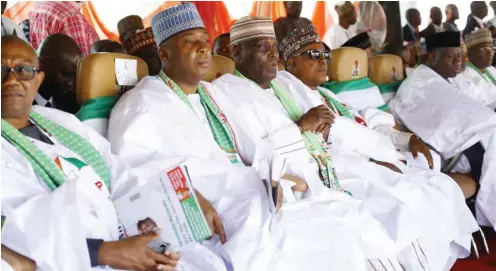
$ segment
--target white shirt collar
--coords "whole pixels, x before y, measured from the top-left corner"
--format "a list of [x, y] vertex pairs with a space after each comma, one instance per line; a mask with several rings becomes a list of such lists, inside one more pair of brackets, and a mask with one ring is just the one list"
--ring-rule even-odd
[[484, 22], [482, 21], [483, 20], [474, 15], [471, 16], [477, 21], [481, 28], [484, 28]]
[[44, 99], [38, 92], [35, 97], [35, 102], [36, 100], [37, 105], [44, 106], [46, 106], [47, 103], [50, 102], [52, 108], [54, 108], [53, 97], [52, 97], [48, 100]]

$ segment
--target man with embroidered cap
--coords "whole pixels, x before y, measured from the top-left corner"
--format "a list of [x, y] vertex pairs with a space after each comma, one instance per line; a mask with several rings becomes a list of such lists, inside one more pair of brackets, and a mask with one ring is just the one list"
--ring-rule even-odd
[[[2, 244], [33, 260], [39, 270], [88, 270], [92, 268], [138, 270], [173, 270], [179, 259], [178, 254], [169, 252], [161, 255], [148, 248], [148, 243], [159, 237], [159, 233], [127, 238], [120, 224], [112, 201], [123, 195], [140, 180], [136, 172], [111, 154], [109, 143], [70, 114], [55, 109], [31, 105], [45, 75], [33, 49], [28, 43], [14, 36], [4, 36], [1, 41], [2, 61], [2, 123], [1, 127], [2, 183], [3, 192], [1, 197], [2, 213], [6, 218], [2, 236]], [[163, 168], [146, 166], [144, 171], [157, 173]]]
[[370, 39], [370, 38], [367, 32], [363, 32], [353, 37], [344, 43], [341, 47], [353, 47], [362, 49], [366, 51], [369, 58], [373, 55], [372, 46]]
[[[366, 270], [363, 253], [374, 251], [372, 258], [388, 257], [395, 249], [395, 245], [380, 224], [363, 207], [361, 201], [352, 199], [346, 194], [323, 189], [315, 171], [300, 170], [300, 176], [310, 175], [316, 183], [292, 189], [288, 180], [285, 193], [290, 201], [297, 201], [298, 197], [319, 196], [319, 200], [307, 200], [282, 206], [278, 214], [271, 213], [266, 189], [259, 175], [277, 182], [282, 175], [302, 184], [291, 170], [285, 170], [283, 160], [273, 155], [273, 145], [271, 140], [257, 140], [247, 136], [244, 129], [251, 128], [236, 123], [234, 110], [227, 97], [213, 85], [201, 80], [210, 67], [211, 57], [207, 33], [195, 6], [189, 2], [165, 10], [154, 17], [152, 25], [163, 68], [158, 76], [144, 77], [137, 86], [122, 97], [112, 111], [109, 128], [109, 136], [114, 152], [133, 166], [160, 157], [172, 157], [186, 164], [195, 186], [206, 198], [211, 200], [222, 217], [227, 239], [221, 240], [226, 243], [222, 247], [218, 239], [203, 245], [211, 250], [222, 248], [224, 252], [216, 250], [234, 270], [327, 270], [331, 264], [338, 269]], [[260, 18], [254, 21], [242, 18], [232, 27], [244, 32], [231, 31], [231, 42], [251, 51], [263, 51], [271, 56], [268, 62], [251, 69], [261, 76], [274, 76], [277, 71], [278, 54], [273, 25], [269, 18]], [[300, 139], [295, 146], [290, 146], [285, 150], [298, 149], [303, 144], [299, 130], [292, 121], [288, 126], [288, 131], [296, 131]], [[270, 167], [269, 159], [274, 159], [274, 175], [269, 177], [266, 167]], [[302, 126], [308, 129], [313, 128], [311, 119], [303, 122]], [[390, 262], [385, 259], [383, 263], [400, 268], [394, 258]], [[360, 249], [359, 238], [372, 250]], [[309, 153], [299, 160], [307, 163]], [[260, 43], [255, 43], [253, 38], [259, 38]], [[377, 258], [372, 264], [380, 265]], [[278, 246], [286, 243], [292, 246]], [[246, 57], [251, 57], [245, 49]], [[331, 248], [339, 246], [339, 251]]]
[[148, 69], [150, 75], [156, 75], [160, 72], [161, 68], [161, 64], [160, 59], [158, 53], [158, 48], [156, 42], [154, 38], [153, 32], [151, 27], [144, 29], [136, 30], [136, 33], [129, 35], [123, 42], [124, 47], [129, 55], [137, 56], [141, 58], [147, 63]]
[[342, 46], [344, 43], [355, 35], [353, 31], [350, 27], [357, 22], [357, 14], [356, 10], [351, 1], [345, 1], [336, 5], [335, 9], [339, 17], [339, 22], [333, 26], [325, 34], [323, 39], [326, 44], [333, 50]]
[[477, 219], [481, 225], [496, 227], [496, 214], [493, 207], [496, 203], [496, 115], [493, 110], [485, 106], [471, 95], [459, 81], [453, 79], [460, 71], [461, 61], [460, 34], [456, 32], [441, 32], [427, 38], [426, 42], [429, 53], [429, 66], [421, 65], [415, 69], [412, 73], [401, 85], [395, 98], [391, 101], [390, 106], [394, 114], [413, 132], [442, 155], [445, 160], [455, 158], [455, 166], [448, 170], [452, 172], [465, 173], [478, 183], [478, 192], [475, 204]]
[[[426, 171], [414, 176], [413, 169], [407, 167], [400, 162], [401, 155], [397, 152], [390, 139], [349, 119], [333, 114], [320, 98], [313, 96], [310, 89], [290, 73], [276, 71], [278, 52], [286, 46], [277, 48], [269, 17], [247, 17], [239, 20], [231, 29], [231, 41], [236, 70], [234, 75], [226, 74], [212, 82], [227, 96], [228, 101], [220, 101], [221, 109], [230, 106], [236, 110], [223, 111], [238, 126], [250, 128], [244, 133], [254, 142], [269, 141], [275, 150], [286, 158], [287, 172], [306, 182], [310, 193], [303, 196], [310, 200], [320, 193], [332, 192], [344, 197], [349, 191], [356, 200], [361, 200], [365, 208], [388, 230], [393, 230], [402, 238], [396, 239], [398, 259], [401, 264], [415, 270], [428, 264], [434, 270], [447, 263], [449, 256], [459, 256], [470, 249], [466, 246], [452, 255], [447, 248], [435, 250], [446, 256], [441, 257], [429, 252], [425, 258], [416, 259], [413, 247], [418, 250], [417, 238], [420, 238], [420, 246], [434, 248], [431, 237], [446, 243], [454, 241], [453, 236], [465, 236], [466, 229], [473, 230], [477, 228], [458, 187], [445, 176], [438, 176], [446, 185], [443, 189], [425, 184], [425, 174], [432, 175]], [[308, 71], [325, 75], [325, 57], [323, 44], [316, 44], [308, 51], [299, 51], [303, 43], [319, 36], [309, 27], [297, 31], [302, 34], [282, 42], [292, 51], [298, 51], [300, 60], [307, 58], [319, 59], [316, 68], [311, 65], [305, 66]], [[449, 227], [453, 224], [458, 224], [460, 218], [463, 229], [453, 231], [447, 235], [443, 226], [434, 232], [426, 228], [426, 224], [433, 223]], [[426, 212], [427, 206], [437, 205], [441, 201], [450, 203], [442, 206], [451, 206]], [[379, 263], [366, 253], [368, 267], [373, 269]], [[397, 201], [411, 193], [416, 193], [416, 199]], [[253, 157], [249, 150], [241, 149], [243, 157]], [[384, 208], [388, 208], [388, 216], [381, 217]], [[439, 214], [443, 214], [443, 218], [432, 221]], [[415, 220], [402, 219], [402, 214]], [[376, 249], [381, 254], [383, 249]], [[392, 225], [391, 221], [399, 222]], [[409, 187], [399, 188], [404, 185]]]
[[491, 65], [494, 54], [491, 33], [489, 29], [480, 29], [468, 34], [465, 38], [465, 42], [467, 47], [467, 51], [469, 62], [466, 69], [462, 73], [471, 83], [471, 87], [465, 90], [469, 93], [483, 104], [494, 110], [496, 107], [496, 69]]
[[[318, 35], [315, 28], [311, 25], [296, 30], [289, 36], [280, 43], [280, 50], [283, 54], [286, 61], [286, 65], [287, 71], [295, 76], [311, 89], [315, 91], [310, 92], [320, 99], [324, 99], [327, 106], [337, 114], [342, 115], [333, 104], [339, 101], [338, 108], [349, 111], [353, 115], [347, 114], [348, 117], [354, 116], [354, 120], [391, 138], [395, 146], [399, 149], [407, 150], [413, 153], [413, 157], [417, 158], [418, 154], [422, 154], [427, 158], [426, 161], [422, 159], [417, 162], [422, 168], [433, 168], [434, 164], [433, 158], [428, 147], [414, 135], [396, 130], [394, 117], [390, 113], [374, 108], [369, 108], [360, 112], [339, 99], [335, 94], [321, 86], [326, 81], [327, 73], [327, 63], [330, 59], [330, 52], [323, 50], [323, 44]], [[360, 44], [357, 42], [351, 42], [349, 43]], [[339, 106], [343, 103], [344, 107]]]

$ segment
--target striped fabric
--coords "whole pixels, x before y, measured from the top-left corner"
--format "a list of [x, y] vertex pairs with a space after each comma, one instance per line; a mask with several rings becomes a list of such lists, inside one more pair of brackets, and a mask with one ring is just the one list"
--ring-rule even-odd
[[194, 4], [189, 2], [187, 2], [182, 4], [169, 8], [159, 13], [152, 18], [152, 27], [157, 46], [159, 46], [165, 41], [174, 35], [191, 29], [201, 28], [205, 28], [202, 20]]
[[384, 84], [378, 84], [377, 86], [379, 89], [385, 103], [387, 104], [395, 97], [396, 93], [402, 82], [403, 81], [397, 81], [393, 82]]
[[230, 33], [231, 45], [236, 45], [242, 42], [249, 40], [260, 38], [272, 38], [276, 39], [274, 27], [272, 20], [268, 17], [255, 16], [253, 17], [248, 16], [240, 19], [231, 27]]
[[[110, 173], [107, 164], [101, 155], [88, 141], [77, 134], [49, 120], [36, 112], [32, 111], [30, 117], [37, 125], [53, 136], [63, 145], [77, 154], [89, 164], [106, 185], [110, 189]], [[56, 166], [55, 162], [51, 160], [28, 139], [6, 121], [2, 119], [2, 123], [1, 127], [2, 135], [6, 139], [17, 148], [30, 163], [34, 170], [43, 180], [51, 190], [54, 190], [65, 182], [65, 177], [62, 171]]]
[[321, 86], [330, 90], [337, 95], [339, 99], [349, 105], [356, 110], [361, 111], [367, 108], [377, 108], [381, 110], [388, 110], [387, 104], [385, 102], [382, 96], [378, 87], [370, 81], [368, 77], [364, 77], [366, 78], [341, 82], [326, 82]]

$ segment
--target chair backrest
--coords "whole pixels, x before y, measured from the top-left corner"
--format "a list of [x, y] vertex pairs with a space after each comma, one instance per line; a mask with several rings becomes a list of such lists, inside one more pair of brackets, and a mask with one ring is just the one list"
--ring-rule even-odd
[[215, 55], [216, 56], [212, 56], [212, 61], [211, 66], [207, 74], [203, 79], [203, 81], [211, 82], [216, 79], [225, 74], [229, 73], [233, 74], [235, 69], [235, 64], [233, 60], [229, 58], [223, 56]]
[[331, 60], [329, 64], [328, 76], [330, 81], [341, 82], [359, 79], [364, 78], [368, 76], [368, 57], [366, 51], [358, 48], [350, 47], [337, 48], [339, 49], [332, 50], [331, 56]]
[[371, 57], [369, 61], [370, 61], [370, 66], [369, 77], [371, 81], [375, 84], [385, 84], [404, 80], [403, 65], [401, 57], [395, 55], [389, 54], [384, 54]]
[[[144, 60], [134, 56], [121, 54], [107, 53], [94, 53], [83, 58], [78, 67], [76, 85], [76, 92], [78, 101], [81, 105], [92, 99], [107, 96], [116, 96], [125, 88], [129, 88], [133, 86], [122, 86], [118, 83], [116, 71], [116, 64], [120, 59], [136, 61], [136, 66], [132, 65], [130, 67], [131, 69], [135, 68], [135, 75], [138, 81], [148, 75], [148, 67]], [[133, 70], [129, 71], [132, 75]]]

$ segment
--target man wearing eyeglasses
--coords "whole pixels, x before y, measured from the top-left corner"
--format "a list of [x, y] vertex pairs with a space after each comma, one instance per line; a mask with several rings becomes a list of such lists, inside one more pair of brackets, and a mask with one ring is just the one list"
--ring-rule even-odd
[[[337, 111], [332, 111], [318, 92], [309, 88], [295, 76], [287, 72], [277, 72], [274, 67], [278, 57], [278, 51], [283, 51], [289, 70], [304, 75], [306, 83], [316, 89], [326, 75], [330, 52], [326, 50], [314, 28], [309, 26], [294, 31], [295, 35], [282, 42], [279, 49], [275, 49], [276, 42], [265, 25], [258, 26], [255, 22], [263, 18], [240, 19], [231, 29], [231, 43], [236, 69], [235, 75], [226, 74], [212, 82], [228, 97], [230, 105], [236, 110], [223, 112], [241, 127], [248, 127], [247, 134], [254, 141], [270, 141], [274, 146], [275, 151], [286, 154], [283, 150], [304, 141], [298, 150], [287, 155], [288, 167], [295, 172], [307, 170], [319, 172], [319, 179], [313, 180], [308, 174], [302, 178], [314, 187], [316, 183], [322, 184], [321, 188], [333, 191], [350, 192], [355, 199], [362, 200], [366, 209], [388, 229], [393, 229], [404, 238], [399, 246], [400, 254], [399, 261], [406, 269], [421, 270], [427, 265], [433, 270], [442, 269], [447, 265], [453, 264], [453, 258], [461, 257], [470, 250], [470, 246], [461, 244], [461, 249], [451, 254], [448, 243], [457, 243], [457, 237], [470, 238], [466, 233], [477, 230], [477, 225], [465, 203], [463, 195], [457, 185], [446, 176], [425, 170], [421, 171], [401, 163], [402, 155], [397, 152], [389, 137], [383, 135], [356, 122], [355, 117], [341, 102], [333, 105], [344, 112], [342, 117]], [[412, 213], [413, 221], [391, 225], [389, 221], [403, 221], [395, 210], [389, 210], [387, 215], [383, 216], [386, 206], [398, 208], [405, 205]], [[425, 258], [415, 258], [419, 243], [423, 248]], [[433, 250], [437, 242], [448, 245]], [[430, 184], [430, 179], [437, 179], [435, 186]], [[395, 199], [401, 199], [401, 205], [394, 204]], [[335, 177], [327, 179], [329, 171]], [[407, 229], [412, 225], [416, 230]], [[311, 45], [304, 43], [313, 40]], [[451, 230], [447, 235], [446, 228]], [[418, 232], [420, 237], [414, 237]]]
[[38, 269], [55, 270], [87, 270], [96, 266], [133, 270], [173, 270], [180, 258], [177, 254], [169, 252], [161, 254], [150, 249], [147, 244], [159, 237], [159, 232], [147, 235], [120, 239], [124, 235], [111, 200], [117, 192], [121, 194], [137, 182], [136, 177], [127, 166], [120, 162], [111, 154], [108, 142], [69, 114], [54, 109], [31, 105], [45, 75], [39, 68], [39, 62], [33, 49], [29, 44], [15, 36], [3, 36], [1, 42], [1, 67], [2, 71], [1, 104], [2, 123], [1, 127], [2, 183], [2, 215], [7, 216], [2, 234], [2, 246], [15, 248], [16, 252], [32, 259]]
[[463, 90], [468, 94], [493, 110], [496, 108], [496, 69], [491, 65], [494, 53], [493, 48], [491, 33], [488, 29], [481, 29], [468, 34], [465, 38], [465, 43], [467, 47], [467, 51], [469, 62], [466, 68], [461, 74], [471, 82], [471, 87]]

